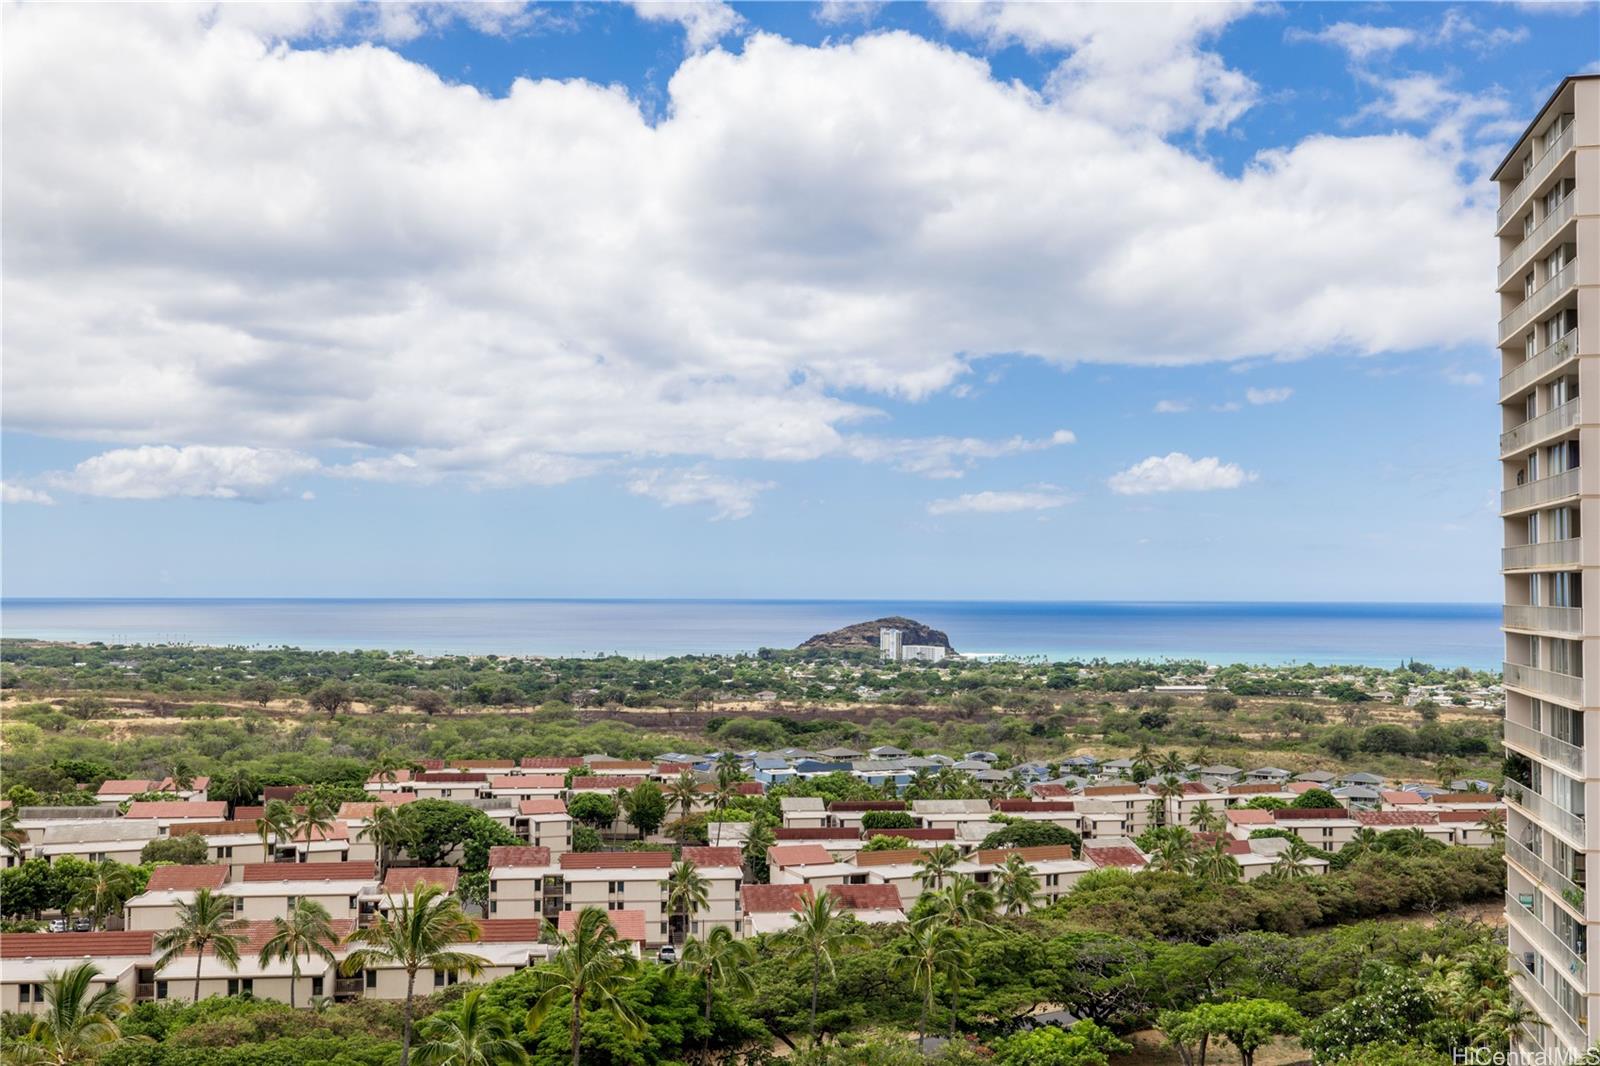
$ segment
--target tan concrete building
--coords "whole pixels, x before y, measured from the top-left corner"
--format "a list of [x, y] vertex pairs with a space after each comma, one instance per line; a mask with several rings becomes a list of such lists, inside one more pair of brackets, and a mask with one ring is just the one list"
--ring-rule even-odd
[[664, 907], [665, 891], [660, 884], [672, 866], [672, 853], [661, 851], [615, 852], [569, 852], [559, 855], [558, 861], [564, 889], [563, 911], [573, 911], [593, 907], [610, 911], [633, 910], [643, 914], [643, 934], [647, 946], [654, 947], [667, 943], [669, 929]]
[[1566, 78], [1535, 116], [1493, 175], [1500, 192], [1495, 228], [1500, 319], [1496, 339], [1503, 363], [1500, 384], [1505, 660], [1505, 746], [1524, 766], [1507, 785], [1508, 938], [1515, 990], [1544, 1022], [1515, 1034], [1511, 1051], [1580, 1055], [1597, 1041], [1591, 1010], [1600, 985], [1588, 971], [1587, 945], [1600, 918], [1600, 902], [1586, 892], [1588, 864], [1600, 847], [1600, 744], [1589, 754], [1587, 714], [1600, 709], [1600, 616], [1585, 605], [1585, 576], [1600, 566], [1600, 538], [1584, 536], [1586, 525], [1600, 522], [1600, 463], [1582, 464], [1582, 454], [1600, 446], [1600, 224], [1600, 74]]
[[9, 933], [0, 938], [0, 1011], [36, 1014], [45, 1010], [44, 987], [51, 975], [61, 973], [83, 961], [91, 961], [100, 971], [100, 981], [121, 990], [130, 1002], [137, 996], [138, 967], [148, 964], [153, 956], [154, 933], [149, 931], [128, 932], [48, 933]]

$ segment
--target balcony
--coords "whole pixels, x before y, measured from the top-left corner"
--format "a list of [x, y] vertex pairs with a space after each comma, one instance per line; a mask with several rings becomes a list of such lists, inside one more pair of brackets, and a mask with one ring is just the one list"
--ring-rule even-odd
[[1517, 747], [1525, 753], [1536, 756], [1544, 761], [1558, 764], [1581, 775], [1583, 767], [1583, 748], [1524, 725], [1507, 720], [1503, 724], [1505, 742]]
[[1527, 199], [1544, 179], [1550, 175], [1566, 153], [1573, 149], [1576, 124], [1568, 127], [1555, 144], [1540, 156], [1520, 182], [1502, 202], [1498, 209], [1496, 226], [1497, 232], [1520, 213]]
[[1510, 400], [1547, 375], [1576, 357], [1577, 353], [1577, 343], [1576, 330], [1572, 330], [1505, 374], [1500, 380], [1500, 395], [1502, 403]]
[[1535, 318], [1540, 316], [1569, 288], [1576, 284], [1577, 275], [1575, 259], [1566, 264], [1557, 274], [1549, 278], [1499, 322], [1499, 343], [1502, 347], [1509, 342], [1515, 334]]
[[1587, 988], [1587, 960], [1575, 948], [1551, 929], [1531, 910], [1520, 902], [1509, 890], [1506, 894], [1506, 912], [1511, 923], [1523, 937], [1545, 951], [1548, 957], [1569, 975], [1579, 988]]
[[1551, 889], [1581, 917], [1587, 918], [1586, 890], [1548, 863], [1530, 848], [1508, 836], [1505, 842], [1506, 854], [1530, 880], [1535, 880]]
[[1502, 549], [1502, 570], [1509, 571], [1547, 567], [1574, 567], [1578, 565], [1581, 553], [1581, 539], [1572, 538], [1541, 543], [1510, 546]]
[[1501, 510], [1503, 514], [1545, 506], [1580, 494], [1579, 469], [1573, 469], [1510, 488], [1502, 491]]
[[1502, 458], [1531, 446], [1535, 443], [1571, 430], [1579, 423], [1579, 401], [1574, 398], [1503, 433], [1500, 438], [1500, 453]]
[[1549, 696], [1578, 707], [1582, 707], [1584, 690], [1582, 677], [1505, 661], [1503, 665], [1504, 684], [1527, 691], [1534, 695]]
[[1506, 802], [1515, 808], [1525, 817], [1548, 830], [1562, 834], [1572, 846], [1580, 850], [1586, 847], [1586, 831], [1583, 817], [1563, 808], [1529, 788], [1509, 779], [1504, 782], [1504, 795]]
[[1497, 276], [1497, 283], [1502, 286], [1524, 268], [1529, 259], [1535, 256], [1551, 238], [1558, 232], [1575, 216], [1576, 197], [1569, 193], [1554, 210], [1547, 215], [1500, 263]]
[[1581, 637], [1583, 626], [1583, 615], [1582, 608], [1554, 606], [1540, 606], [1507, 604], [1503, 608], [1503, 627], [1523, 631], [1551, 632]]
[[363, 996], [365, 985], [363, 976], [349, 977], [335, 977], [334, 986], [334, 999], [343, 999]]
[[1510, 967], [1514, 989], [1552, 1029], [1564, 1046], [1578, 1055], [1573, 1061], [1581, 1061], [1581, 1056], [1590, 1047], [1586, 1028], [1587, 1018], [1574, 1018], [1544, 986], [1518, 960], [1520, 964]]

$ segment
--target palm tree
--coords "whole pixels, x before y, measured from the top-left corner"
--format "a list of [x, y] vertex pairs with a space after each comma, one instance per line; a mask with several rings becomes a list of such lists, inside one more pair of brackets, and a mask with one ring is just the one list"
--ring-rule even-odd
[[375, 806], [367, 823], [358, 831], [356, 839], [360, 841], [370, 840], [374, 843], [377, 853], [377, 877], [381, 881], [394, 855], [413, 841], [414, 836], [411, 822], [404, 817], [398, 808], [385, 803], [380, 803]]
[[360, 945], [346, 959], [341, 967], [348, 976], [376, 966], [391, 965], [405, 969], [407, 978], [400, 1066], [408, 1066], [412, 1038], [416, 974], [423, 969], [478, 976], [484, 968], [480, 956], [453, 949], [453, 945], [476, 940], [480, 929], [462, 910], [458, 899], [443, 892], [437, 885], [420, 883], [408, 895], [386, 897], [386, 907], [371, 925], [351, 931], [344, 943]]
[[946, 878], [950, 876], [961, 859], [959, 851], [952, 844], [943, 844], [924, 852], [916, 865], [917, 875], [923, 888], [941, 889]]
[[931, 922], [920, 922], [910, 926], [905, 940], [899, 943], [895, 969], [902, 975], [910, 978], [913, 990], [922, 993], [922, 1002], [919, 1020], [919, 1049], [926, 1047], [928, 1023], [938, 975], [949, 970], [952, 964], [958, 961], [960, 947], [955, 934], [949, 929]]
[[1187, 767], [1185, 760], [1176, 750], [1169, 750], [1158, 758], [1156, 765], [1157, 771], [1165, 776], [1175, 777], [1183, 774]]
[[594, 907], [581, 910], [571, 934], [557, 933], [558, 951], [548, 964], [533, 971], [537, 996], [527, 1016], [527, 1029], [536, 1031], [551, 1009], [563, 1001], [570, 1003], [569, 1035], [572, 1066], [580, 1066], [583, 1003], [588, 997], [629, 1035], [641, 1033], [645, 1027], [630, 1006], [619, 997], [619, 992], [637, 977], [638, 966], [627, 945], [621, 941], [607, 913]]
[[731, 781], [736, 781], [742, 778], [741, 761], [736, 753], [729, 751], [724, 751], [718, 755], [715, 764], [719, 784]]
[[526, 1053], [504, 1018], [495, 1012], [485, 1010], [481, 1001], [483, 988], [477, 987], [467, 992], [462, 1001], [458, 1018], [452, 1020], [438, 1014], [425, 1020], [418, 1031], [425, 1040], [416, 1049], [417, 1066], [521, 1066], [528, 1061]]
[[1158, 824], [1165, 825], [1167, 821], [1168, 802], [1181, 800], [1184, 794], [1183, 783], [1175, 776], [1169, 775], [1162, 778], [1153, 789], [1158, 798], [1157, 804], [1160, 816]]
[[668, 912], [682, 915], [681, 934], [686, 937], [689, 932], [691, 920], [694, 913], [709, 906], [709, 881], [699, 873], [695, 864], [687, 860], [680, 860], [670, 868], [668, 876], [659, 883], [666, 894], [665, 903]]
[[95, 866], [89, 878], [83, 881], [69, 903], [69, 909], [75, 913], [88, 914], [95, 925], [100, 926], [109, 915], [120, 912], [123, 903], [137, 893], [138, 887], [133, 868], [125, 864], [111, 861], [103, 861]]
[[296, 825], [296, 814], [289, 804], [281, 800], [274, 799], [267, 802], [261, 815], [256, 822], [258, 835], [267, 851], [267, 861], [272, 861], [272, 854], [278, 844], [287, 840], [292, 840]]
[[135, 1041], [121, 1033], [117, 1018], [129, 1009], [120, 989], [114, 983], [96, 987], [100, 971], [92, 962], [82, 962], [62, 972], [49, 972], [44, 987], [46, 1010], [35, 1019], [24, 1038], [7, 1046], [4, 1058], [7, 1063], [48, 1064], [62, 1066], [94, 1063], [109, 1051]]
[[1150, 855], [1148, 866], [1150, 870], [1182, 873], [1190, 871], [1194, 860], [1194, 842], [1187, 830], [1174, 826], [1162, 831], [1159, 841]]
[[155, 965], [158, 971], [166, 968], [186, 952], [193, 951], [196, 957], [194, 984], [194, 1002], [199, 1003], [202, 962], [208, 948], [221, 964], [232, 970], [237, 970], [245, 922], [234, 918], [233, 900], [203, 887], [198, 889], [192, 902], [178, 904], [178, 925], [156, 936], [154, 945], [162, 954]]
[[1490, 839], [1492, 845], [1503, 845], [1507, 834], [1506, 818], [1503, 810], [1491, 809], [1484, 812], [1478, 824]]
[[720, 778], [712, 794], [713, 810], [719, 814], [741, 795], [738, 780], [733, 778]]
[[[765, 869], [765, 858], [769, 849], [776, 844], [776, 836], [771, 826], [761, 822], [751, 823], [743, 849], [743, 855], [746, 865], [751, 868], [753, 874], [757, 869], [754, 860], [759, 858], [763, 864], [759, 869]], [[761, 880], [765, 880], [764, 874]]]
[[1223, 828], [1224, 822], [1223, 817], [1219, 814], [1205, 801], [1200, 801], [1191, 812], [1189, 821], [1191, 828], [1199, 832], [1218, 832]]
[[1427, 838], [1418, 826], [1407, 829], [1391, 830], [1381, 835], [1383, 842], [1394, 854], [1412, 856], [1420, 854], [1426, 849]]
[[336, 960], [330, 945], [336, 939], [331, 926], [331, 916], [325, 907], [316, 901], [302, 898], [297, 901], [288, 918], [277, 917], [273, 918], [273, 933], [260, 950], [257, 961], [264, 966], [271, 961], [289, 959], [291, 966], [290, 1007], [297, 1007], [296, 992], [301, 975], [300, 957], [319, 958], [330, 964]]
[[256, 797], [260, 791], [259, 783], [251, 772], [244, 766], [234, 766], [218, 779], [213, 779], [208, 788], [208, 796], [213, 799], [224, 799], [228, 802], [230, 818], [234, 813], [238, 805]]
[[994, 912], [996, 904], [995, 896], [970, 876], [954, 874], [946, 886], [927, 895], [923, 908], [925, 920], [933, 920], [956, 931], [978, 925], [986, 925]]
[[725, 985], [737, 992], [750, 995], [754, 990], [754, 980], [750, 967], [756, 958], [752, 942], [736, 939], [731, 929], [725, 926], [717, 926], [704, 938], [691, 938], [685, 943], [680, 967], [686, 975], [701, 977], [705, 987], [704, 1016], [709, 1030], [712, 1014], [713, 992], [718, 985]]
[[1239, 863], [1226, 849], [1226, 841], [1219, 837], [1212, 846], [1200, 850], [1193, 858], [1191, 870], [1194, 875], [1205, 881], [1217, 882], [1236, 881], [1242, 879], [1242, 869]]
[[812, 990], [808, 1031], [814, 1045], [816, 1041], [816, 1019], [822, 973], [834, 974], [834, 952], [867, 944], [867, 939], [853, 928], [854, 923], [840, 911], [831, 893], [818, 891], [796, 909], [793, 926], [778, 935], [779, 943], [786, 947], [788, 958], [806, 957], [810, 960]]
[[20, 859], [28, 835], [18, 827], [17, 810], [15, 806], [9, 806], [0, 811], [0, 843], [6, 855], [15, 859]]
[[995, 897], [1001, 909], [1008, 916], [1020, 915], [1033, 907], [1038, 893], [1039, 881], [1032, 867], [1019, 855], [1012, 854], [995, 872], [993, 881]]
[[322, 797], [318, 796], [312, 798], [295, 818], [293, 835], [298, 836], [303, 835], [306, 843], [306, 862], [310, 859], [311, 847], [314, 836], [319, 833], [325, 837], [332, 830], [337, 810], [330, 801]]
[[191, 767], [182, 758], [173, 761], [167, 769], [167, 778], [173, 792], [179, 792], [187, 791], [192, 788], [195, 776]]
[[1292, 836], [1286, 842], [1286, 846], [1273, 866], [1271, 872], [1274, 877], [1286, 880], [1292, 880], [1309, 876], [1312, 872], [1302, 863], [1311, 856], [1312, 849], [1299, 836]]
[[699, 786], [692, 772], [685, 770], [679, 774], [677, 778], [666, 787], [665, 794], [669, 810], [675, 808], [680, 811], [680, 818], [685, 819], [690, 817], [699, 798]]
[[372, 777], [376, 777], [381, 783], [394, 784], [398, 782], [400, 772], [414, 769], [416, 764], [411, 760], [403, 757], [391, 751], [383, 751], [377, 758], [373, 766]]

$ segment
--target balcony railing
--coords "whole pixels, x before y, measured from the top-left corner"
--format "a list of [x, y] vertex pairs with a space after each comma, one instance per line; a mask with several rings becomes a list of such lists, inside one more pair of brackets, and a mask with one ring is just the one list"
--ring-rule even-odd
[[1589, 1048], [1589, 1039], [1586, 1026], [1587, 1018], [1575, 1018], [1536, 977], [1521, 964], [1519, 956], [1517, 965], [1512, 966], [1511, 971], [1514, 988], [1552, 1028], [1563, 1044], [1580, 1055]]
[[1580, 988], [1587, 988], [1587, 961], [1585, 956], [1546, 925], [1537, 914], [1522, 904], [1509, 890], [1506, 894], [1506, 911], [1513, 925], [1519, 933], [1545, 951], [1549, 957], [1569, 975]]
[[1583, 626], [1583, 608], [1551, 606], [1513, 605], [1509, 604], [1503, 607], [1503, 625], [1509, 629], [1557, 632], [1581, 636]]
[[1546, 505], [1565, 498], [1578, 495], [1580, 491], [1579, 469], [1573, 469], [1533, 481], [1502, 491], [1501, 512], [1511, 512]]
[[1500, 383], [1500, 395], [1503, 402], [1513, 397], [1547, 374], [1574, 358], [1577, 353], [1576, 329], [1570, 331], [1502, 376]]
[[1581, 541], [1578, 537], [1548, 542], [1505, 547], [1502, 551], [1502, 569], [1506, 571], [1549, 566], [1577, 566], [1581, 555]]
[[1538, 184], [1548, 176], [1561, 159], [1574, 145], [1575, 124], [1569, 126], [1555, 143], [1536, 160], [1529, 171], [1501, 204], [1497, 212], [1497, 230], [1520, 212], [1524, 202]]
[[1576, 197], [1569, 193], [1554, 210], [1538, 223], [1499, 265], [1497, 277], [1498, 284], [1503, 285], [1524, 267], [1528, 259], [1538, 252], [1549, 238], [1562, 228], [1575, 215]]
[[1540, 314], [1568, 288], [1577, 282], [1577, 262], [1575, 258], [1566, 264], [1557, 274], [1549, 278], [1500, 321], [1499, 343], [1504, 346], [1515, 333]]
[[1507, 720], [1503, 724], [1505, 740], [1546, 761], [1557, 763], [1576, 772], [1581, 772], [1583, 767], [1583, 748], [1525, 725]]
[[1504, 795], [1507, 802], [1517, 808], [1523, 815], [1546, 829], [1560, 833], [1566, 837], [1568, 843], [1581, 850], [1586, 847], [1585, 821], [1583, 817], [1560, 806], [1523, 785], [1508, 779], [1504, 784]]
[[1580, 915], [1587, 917], [1586, 890], [1546, 861], [1531, 849], [1517, 840], [1507, 837], [1505, 844], [1506, 855], [1531, 878], [1550, 888]]
[[1557, 407], [1533, 418], [1503, 433], [1500, 438], [1500, 452], [1502, 456], [1521, 450], [1540, 440], [1570, 430], [1578, 424], [1580, 403], [1577, 399], [1571, 399]]

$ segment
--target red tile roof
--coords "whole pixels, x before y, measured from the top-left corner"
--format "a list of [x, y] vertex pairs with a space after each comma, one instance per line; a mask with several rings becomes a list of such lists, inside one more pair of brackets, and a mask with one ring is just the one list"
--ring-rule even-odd
[[[642, 944], [645, 939], [645, 918], [644, 911], [639, 909], [610, 910], [605, 912], [616, 930], [620, 940]], [[562, 932], [569, 933], [575, 928], [578, 917], [583, 909], [599, 909], [597, 908], [580, 908], [575, 910], [563, 911], [559, 914], [558, 926]]]
[[1492, 793], [1486, 792], [1455, 792], [1438, 794], [1430, 798], [1432, 803], [1441, 805], [1460, 804], [1496, 804], [1501, 801]]
[[1123, 846], [1103, 846], [1097, 847], [1087, 842], [1084, 847], [1084, 858], [1100, 867], [1112, 866], [1142, 868], [1147, 864], [1144, 856], [1133, 847]]
[[96, 794], [105, 795], [133, 795], [146, 792], [154, 791], [154, 786], [157, 782], [147, 779], [108, 779], [99, 786]]
[[862, 884], [858, 885], [831, 885], [826, 888], [826, 892], [837, 900], [841, 908], [848, 910], [901, 910], [903, 905], [897, 887], [887, 884]]
[[1037, 784], [1030, 787], [1030, 792], [1037, 797], [1050, 799], [1066, 797], [1071, 795], [1071, 791], [1066, 785], [1055, 783], [1048, 784]]
[[687, 846], [682, 849], [682, 858], [698, 866], [715, 867], [741, 867], [743, 862], [742, 850], [736, 847], [707, 847]]
[[573, 777], [571, 787], [573, 791], [592, 790], [614, 790], [620, 788], [633, 788], [645, 780], [643, 776], [599, 776], [587, 775]]
[[563, 800], [553, 797], [520, 800], [518, 810], [520, 814], [524, 815], [561, 814], [566, 814], [566, 805]]
[[264, 802], [275, 800], [292, 801], [310, 786], [303, 785], [286, 785], [284, 786], [266, 786], [262, 791], [262, 798]]
[[820, 845], [812, 844], [795, 844], [793, 845], [777, 845], [768, 849], [767, 858], [770, 865], [778, 867], [826, 864], [835, 862], [830, 853]]
[[530, 756], [521, 758], [520, 767], [524, 769], [552, 769], [563, 770], [575, 768], [582, 765], [582, 758], [576, 757], [544, 756], [540, 757]]
[[174, 824], [169, 828], [169, 835], [174, 837], [192, 834], [207, 835], [258, 834], [258, 823], [253, 820], [227, 820], [210, 822], [190, 822]]
[[446, 761], [441, 758], [430, 758], [415, 759], [416, 764], [422, 767], [424, 771], [434, 771], [443, 770]]
[[223, 865], [166, 865], [153, 868], [145, 891], [184, 891], [202, 888], [218, 889], [225, 883], [230, 867]]
[[153, 954], [155, 931], [125, 931], [121, 932], [55, 933], [8, 933], [0, 938], [0, 958], [18, 959], [26, 958], [136, 957]]
[[619, 851], [615, 852], [565, 852], [560, 855], [559, 864], [562, 869], [617, 869], [646, 868], [667, 869], [672, 865], [672, 853], [664, 851]]
[[[239, 951], [242, 956], [256, 957], [261, 949], [273, 936], [276, 931], [275, 923], [269, 920], [247, 922], [236, 930], [243, 938]], [[329, 922], [333, 936], [327, 943], [331, 946], [337, 944], [355, 925], [350, 919], [335, 919]], [[192, 958], [195, 953], [191, 950], [182, 953]]]
[[541, 846], [494, 846], [489, 849], [488, 860], [489, 867], [540, 867], [552, 865], [551, 848]]
[[647, 760], [595, 760], [588, 763], [588, 768], [592, 771], [651, 771], [655, 770], [655, 764]]
[[1238, 808], [1225, 811], [1225, 817], [1228, 822], [1238, 825], [1271, 825], [1274, 821], [1272, 811], [1249, 808]]
[[1414, 792], [1399, 790], [1380, 790], [1380, 797], [1385, 802], [1400, 805], [1412, 805], [1423, 804], [1427, 802], [1420, 794]]
[[1237, 784], [1226, 786], [1223, 790], [1224, 794], [1231, 796], [1244, 795], [1258, 795], [1278, 793], [1286, 791], [1282, 785], [1267, 783], [1261, 784]]
[[1112, 785], [1086, 786], [1082, 789], [1082, 794], [1087, 797], [1102, 797], [1127, 795], [1140, 793], [1142, 790], [1140, 786], [1132, 784], [1114, 784]]
[[375, 864], [368, 862], [309, 862], [305, 863], [274, 863], [248, 864], [243, 867], [242, 882], [247, 883], [286, 881], [355, 881], [376, 879]]
[[378, 801], [368, 802], [348, 802], [341, 804], [337, 816], [340, 821], [361, 820], [370, 820], [377, 807], [397, 807], [415, 801], [418, 797], [412, 794], [390, 794]]
[[741, 890], [743, 909], [746, 913], [786, 913], [794, 910], [811, 896], [810, 886], [795, 884], [752, 884], [743, 886]]
[[535, 918], [488, 918], [475, 920], [480, 932], [477, 942], [484, 943], [498, 943], [535, 942], [539, 940], [542, 927], [542, 920]]
[[397, 895], [410, 892], [422, 884], [434, 885], [447, 892], [455, 890], [461, 872], [456, 867], [415, 867], [413, 868], [393, 868], [388, 871], [382, 884], [382, 889], [386, 894]]
[[927, 853], [926, 849], [915, 848], [891, 849], [872, 851], [859, 851], [855, 857], [855, 865], [862, 866], [888, 865], [914, 863], [920, 862]]
[[1436, 812], [1439, 822], [1481, 823], [1488, 811], [1476, 810], [1444, 810]]
[[451, 761], [450, 765], [455, 769], [476, 770], [510, 769], [516, 766], [515, 761], [510, 759], [459, 759]]
[[225, 819], [228, 804], [220, 801], [132, 801], [124, 816], [131, 819], [152, 818], [209, 820], [213, 821]]
[[487, 783], [490, 775], [480, 772], [441, 770], [439, 771], [430, 771], [415, 775], [414, 781], [418, 783], [470, 784]]
[[516, 774], [496, 775], [489, 779], [490, 788], [523, 790], [544, 789], [554, 789], [559, 790], [564, 787], [565, 775], [531, 774], [526, 775]]
[[1352, 813], [1352, 817], [1362, 826], [1410, 826], [1435, 825], [1439, 823], [1438, 813], [1425, 811], [1371, 811], [1359, 810]]

